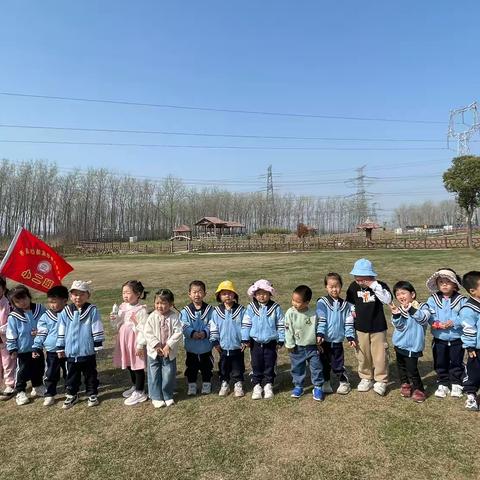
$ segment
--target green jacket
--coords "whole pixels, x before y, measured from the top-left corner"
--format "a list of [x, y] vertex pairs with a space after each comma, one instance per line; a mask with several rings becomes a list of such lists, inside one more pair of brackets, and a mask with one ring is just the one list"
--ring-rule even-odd
[[316, 311], [314, 307], [310, 307], [306, 312], [300, 312], [291, 306], [285, 314], [285, 348], [293, 348], [296, 346], [301, 346], [316, 345], [316, 328], [317, 326]]

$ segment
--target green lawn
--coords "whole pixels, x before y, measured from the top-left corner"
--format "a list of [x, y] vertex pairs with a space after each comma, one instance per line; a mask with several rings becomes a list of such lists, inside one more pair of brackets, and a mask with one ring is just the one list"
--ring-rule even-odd
[[[479, 414], [465, 411], [463, 400], [439, 400], [431, 396], [422, 405], [401, 398], [393, 362], [390, 391], [384, 399], [373, 393], [361, 394], [353, 391], [347, 396], [330, 395], [322, 404], [315, 403], [308, 394], [296, 401], [289, 396], [291, 386], [288, 356], [283, 351], [279, 359], [276, 395], [273, 400], [252, 401], [249, 395], [242, 399], [214, 396], [186, 398], [183, 374], [183, 350], [177, 359], [178, 377], [177, 406], [155, 411], [149, 402], [133, 407], [123, 406], [121, 393], [128, 385], [128, 374], [112, 367], [111, 360], [114, 336], [106, 317], [112, 304], [120, 301], [120, 286], [125, 280], [139, 278], [152, 293], [157, 287], [168, 287], [174, 291], [179, 309], [187, 302], [188, 282], [196, 277], [207, 282], [210, 302], [216, 286], [221, 280], [232, 279], [243, 293], [254, 280], [264, 277], [272, 280], [279, 293], [277, 299], [286, 310], [293, 287], [303, 283], [311, 285], [315, 298], [323, 294], [323, 275], [330, 270], [342, 274], [347, 287], [351, 279], [348, 273], [361, 252], [320, 252], [320, 253], [158, 256], [81, 259], [71, 261], [76, 271], [65, 280], [67, 284], [73, 279], [92, 279], [96, 288], [91, 301], [100, 306], [108, 336], [105, 350], [99, 355], [100, 389], [100, 407], [88, 409], [84, 400], [69, 411], [61, 410], [61, 396], [54, 407], [43, 407], [41, 399], [23, 407], [17, 407], [13, 400], [0, 404], [2, 441], [0, 445], [0, 472], [4, 478], [94, 479], [133, 478], [184, 479], [284, 478], [341, 479], [479, 478], [480, 462], [476, 454], [480, 447]], [[412, 280], [422, 300], [426, 297], [425, 279], [438, 268], [449, 266], [460, 273], [480, 268], [478, 252], [454, 251], [411, 251], [365, 252], [378, 269], [380, 279], [392, 284], [399, 279]], [[427, 338], [427, 348], [420, 364], [429, 395], [434, 392], [431, 352]], [[353, 384], [357, 383], [356, 362], [351, 350], [347, 348], [346, 362]], [[244, 292], [239, 300], [246, 305], [247, 299]]]

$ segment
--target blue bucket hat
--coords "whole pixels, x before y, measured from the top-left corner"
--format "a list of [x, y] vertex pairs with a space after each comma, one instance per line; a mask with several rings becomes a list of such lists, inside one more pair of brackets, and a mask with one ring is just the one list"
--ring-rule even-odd
[[377, 275], [370, 260], [363, 258], [356, 261], [352, 270], [350, 274], [354, 276], [369, 276], [376, 277]]

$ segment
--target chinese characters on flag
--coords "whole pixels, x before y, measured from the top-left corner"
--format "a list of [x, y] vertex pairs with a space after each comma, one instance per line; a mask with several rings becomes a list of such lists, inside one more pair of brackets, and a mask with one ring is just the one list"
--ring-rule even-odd
[[46, 292], [52, 287], [56, 285], [60, 285], [63, 277], [73, 270], [72, 266], [66, 262], [63, 258], [44, 242], [24, 228], [19, 228], [14, 237], [5, 256], [0, 265], [0, 275], [42, 292]]

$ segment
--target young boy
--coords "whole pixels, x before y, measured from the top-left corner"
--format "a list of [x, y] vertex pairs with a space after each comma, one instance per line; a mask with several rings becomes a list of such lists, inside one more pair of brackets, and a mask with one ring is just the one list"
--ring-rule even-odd
[[459, 314], [459, 318], [462, 328], [462, 341], [463, 347], [468, 351], [468, 358], [466, 366], [466, 376], [463, 381], [464, 390], [467, 395], [465, 408], [469, 410], [478, 410], [476, 395], [480, 385], [480, 271], [470, 271], [463, 276], [462, 282], [463, 286], [467, 291], [470, 297], [460, 310]]
[[315, 309], [309, 306], [312, 296], [312, 291], [307, 285], [300, 285], [293, 291], [291, 303], [292, 307], [287, 310], [284, 317], [285, 323], [285, 346], [290, 354], [291, 364], [291, 371], [294, 387], [291, 394], [291, 398], [298, 398], [303, 395], [303, 386], [306, 373], [307, 362], [309, 364], [311, 379], [313, 386], [313, 399], [317, 401], [324, 401], [324, 392], [322, 388], [324, 381], [322, 370], [322, 364], [317, 346], [317, 338], [316, 334], [317, 326]]
[[50, 406], [54, 404], [54, 398], [57, 392], [56, 388], [59, 380], [62, 368], [65, 368], [65, 359], [58, 357], [56, 348], [58, 329], [58, 316], [67, 304], [69, 293], [66, 287], [61, 285], [52, 287], [47, 293], [47, 301], [49, 308], [39, 319], [37, 329], [37, 334], [34, 339], [32, 357], [39, 358], [45, 348], [46, 354], [46, 361], [45, 382], [46, 390], [44, 402], [44, 406]]
[[351, 347], [356, 347], [354, 324], [351, 305], [346, 301], [340, 297], [340, 295], [343, 284], [341, 276], [337, 273], [327, 273], [324, 279], [324, 284], [328, 294], [317, 301], [316, 313], [318, 320], [317, 334], [319, 337], [319, 343], [322, 349], [321, 358], [323, 366], [323, 374], [325, 382], [323, 389], [325, 393], [334, 393], [330, 382], [331, 374], [331, 370], [339, 377], [339, 385], [336, 392], [340, 394], [348, 394], [351, 389], [350, 382], [345, 372], [343, 340], [346, 338]]
[[376, 280], [377, 274], [374, 269], [372, 262], [363, 258], [356, 261], [350, 274], [354, 276], [354, 280], [348, 288], [346, 298], [354, 307], [354, 325], [357, 335], [357, 349], [358, 371], [361, 380], [357, 388], [358, 392], [368, 392], [372, 387], [378, 395], [385, 396], [388, 380], [388, 358], [387, 325], [383, 305], [391, 304], [392, 298], [391, 292], [387, 284]]
[[197, 379], [198, 371], [201, 370], [202, 380], [202, 394], [211, 394], [211, 380], [213, 373], [213, 367], [212, 344], [209, 339], [209, 331], [208, 324], [210, 320], [212, 312], [212, 307], [203, 301], [206, 295], [206, 287], [204, 282], [199, 280], [195, 280], [190, 283], [188, 295], [192, 303], [183, 308], [180, 315], [185, 342], [186, 358], [186, 367], [185, 376], [187, 377], [188, 387], [187, 395], [197, 395]]
[[81, 382], [81, 377], [83, 373], [88, 398], [87, 407], [98, 406], [98, 375], [96, 367], [96, 352], [101, 349], [104, 339], [104, 331], [99, 311], [96, 306], [89, 303], [91, 288], [91, 282], [75, 280], [69, 290], [72, 303], [65, 307], [58, 317], [58, 335], [56, 345], [59, 358], [66, 358], [67, 370], [66, 388], [67, 394], [62, 408], [68, 409], [78, 402], [78, 392]]

